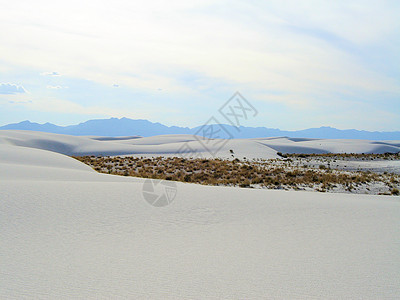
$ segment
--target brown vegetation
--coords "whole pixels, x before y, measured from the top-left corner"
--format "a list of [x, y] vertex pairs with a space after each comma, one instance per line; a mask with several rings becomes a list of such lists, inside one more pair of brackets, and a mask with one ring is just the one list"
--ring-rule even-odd
[[394, 195], [398, 194], [398, 189], [393, 185], [398, 185], [400, 181], [400, 176], [393, 174], [378, 174], [370, 172], [351, 172], [339, 170], [334, 170], [322, 165], [317, 168], [312, 168], [305, 165], [293, 165], [291, 159], [281, 160], [258, 160], [249, 161], [213, 159], [189, 159], [173, 157], [169, 158], [162, 157], [150, 158], [126, 157], [105, 157], [85, 156], [75, 158], [89, 165], [98, 172], [117, 175], [180, 181], [210, 185], [217, 185], [247, 187], [257, 187], [275, 189], [313, 189], [323, 192], [341, 189], [348, 192], [355, 192], [358, 187], [376, 182], [382, 182], [386, 184], [388, 189], [383, 192], [390, 192]]

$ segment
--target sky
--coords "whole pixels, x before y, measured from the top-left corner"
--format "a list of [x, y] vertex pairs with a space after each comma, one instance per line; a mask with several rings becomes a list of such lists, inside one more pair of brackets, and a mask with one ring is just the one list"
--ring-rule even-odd
[[112, 1], [0, 0], [0, 125], [28, 120], [40, 123], [50, 122], [59, 125], [68, 125], [99, 118], [124, 117], [180, 126], [200, 126], [212, 117], [218, 118], [218, 111], [238, 90], [259, 113], [243, 121], [242, 125], [295, 130], [329, 125], [340, 129], [354, 128], [363, 130], [400, 131], [400, 1], [236, 1], [181, 0], [177, 1], [136, 1], [116, 0]]

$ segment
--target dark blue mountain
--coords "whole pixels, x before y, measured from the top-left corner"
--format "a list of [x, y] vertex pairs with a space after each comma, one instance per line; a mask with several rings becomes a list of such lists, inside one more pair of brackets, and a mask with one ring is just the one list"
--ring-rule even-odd
[[[204, 126], [200, 126], [193, 128], [173, 126], [169, 127], [159, 123], [154, 123], [147, 120], [136, 120], [125, 118], [111, 118], [109, 119], [102, 119], [90, 120], [76, 125], [64, 126], [59, 126], [49, 123], [41, 124], [25, 121], [18, 123], [10, 124], [0, 127], [0, 130], [12, 129], [17, 130], [28, 130], [83, 136], [83, 135], [98, 136], [150, 136], [168, 134], [195, 134], [205, 136], [212, 131], [210, 125]], [[356, 129], [341, 130], [330, 127], [313, 128], [295, 131], [284, 131], [277, 129], [262, 127], [242, 127], [238, 128], [224, 124], [220, 126], [217, 125], [216, 129], [221, 131], [217, 134], [224, 133], [219, 137], [244, 138], [275, 137], [284, 136], [296, 138], [319, 138], [342, 139], [392, 140], [400, 140], [400, 131], [388, 132], [354, 130]]]

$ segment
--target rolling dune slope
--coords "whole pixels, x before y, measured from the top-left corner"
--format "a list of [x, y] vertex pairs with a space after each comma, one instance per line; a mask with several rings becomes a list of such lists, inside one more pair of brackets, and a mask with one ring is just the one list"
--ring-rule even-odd
[[[3, 135], [0, 147], [0, 299], [116, 299], [131, 298], [162, 299], [258, 299], [262, 298], [285, 299], [396, 299], [400, 293], [400, 201], [394, 197], [277, 191], [201, 186], [176, 182], [176, 196], [171, 204], [162, 208], [153, 207], [144, 200], [143, 179], [99, 174], [69, 157], [45, 150], [16, 146], [8, 140], [6, 146]], [[72, 151], [79, 151], [79, 142], [68, 137], [54, 136], [57, 141], [73, 145]], [[50, 143], [35, 144], [35, 140], [45, 138], [41, 135], [29, 139], [29, 145], [42, 146]], [[89, 145], [90, 139], [81, 138]], [[20, 135], [18, 144], [24, 144]]]
[[388, 142], [361, 140], [338, 140], [316, 139], [279, 138], [245, 139], [219, 140], [211, 140], [191, 135], [166, 135], [142, 138], [136, 137], [105, 138], [99, 137], [81, 137], [30, 131], [2, 130], [0, 134], [0, 144], [13, 145], [52, 151], [64, 154], [81, 156], [86, 155], [143, 155], [158, 156], [162, 155], [171, 156], [187, 155], [192, 156], [230, 158], [234, 157], [243, 158], [277, 158], [277, 152], [288, 153], [374, 153], [400, 152], [400, 142], [396, 141]]

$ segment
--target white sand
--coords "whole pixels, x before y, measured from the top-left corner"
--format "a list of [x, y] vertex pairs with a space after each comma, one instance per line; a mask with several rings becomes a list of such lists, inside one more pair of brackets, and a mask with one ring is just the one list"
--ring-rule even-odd
[[397, 299], [400, 294], [400, 202], [398, 197], [275, 191], [201, 186], [192, 184], [177, 183], [177, 196], [171, 204], [163, 208], [152, 207], [142, 198], [142, 179], [99, 174], [69, 157], [43, 150], [12, 146], [9, 140], [4, 145], [4, 135], [0, 150], [0, 298], [91, 299], [125, 298], [182, 299], [226, 298], [231, 299]]
[[210, 157], [232, 158], [231, 150], [233, 150], [235, 158], [243, 159], [245, 157], [249, 159], [258, 158], [275, 158], [277, 152], [288, 153], [326, 153], [330, 152], [337, 153], [375, 153], [400, 152], [400, 141], [383, 142], [364, 140], [344, 140], [310, 139], [273, 138], [251, 139], [235, 139], [229, 140], [225, 143], [220, 140], [205, 140], [201, 142], [192, 135], [166, 135], [142, 138], [135, 137], [118, 139], [95, 137], [81, 137], [30, 131], [8, 130], [0, 130], [0, 144], [15, 145], [53, 151], [68, 155], [125, 155], [129, 154], [159, 156], [177, 156], [184, 148], [193, 151], [193, 156]]

